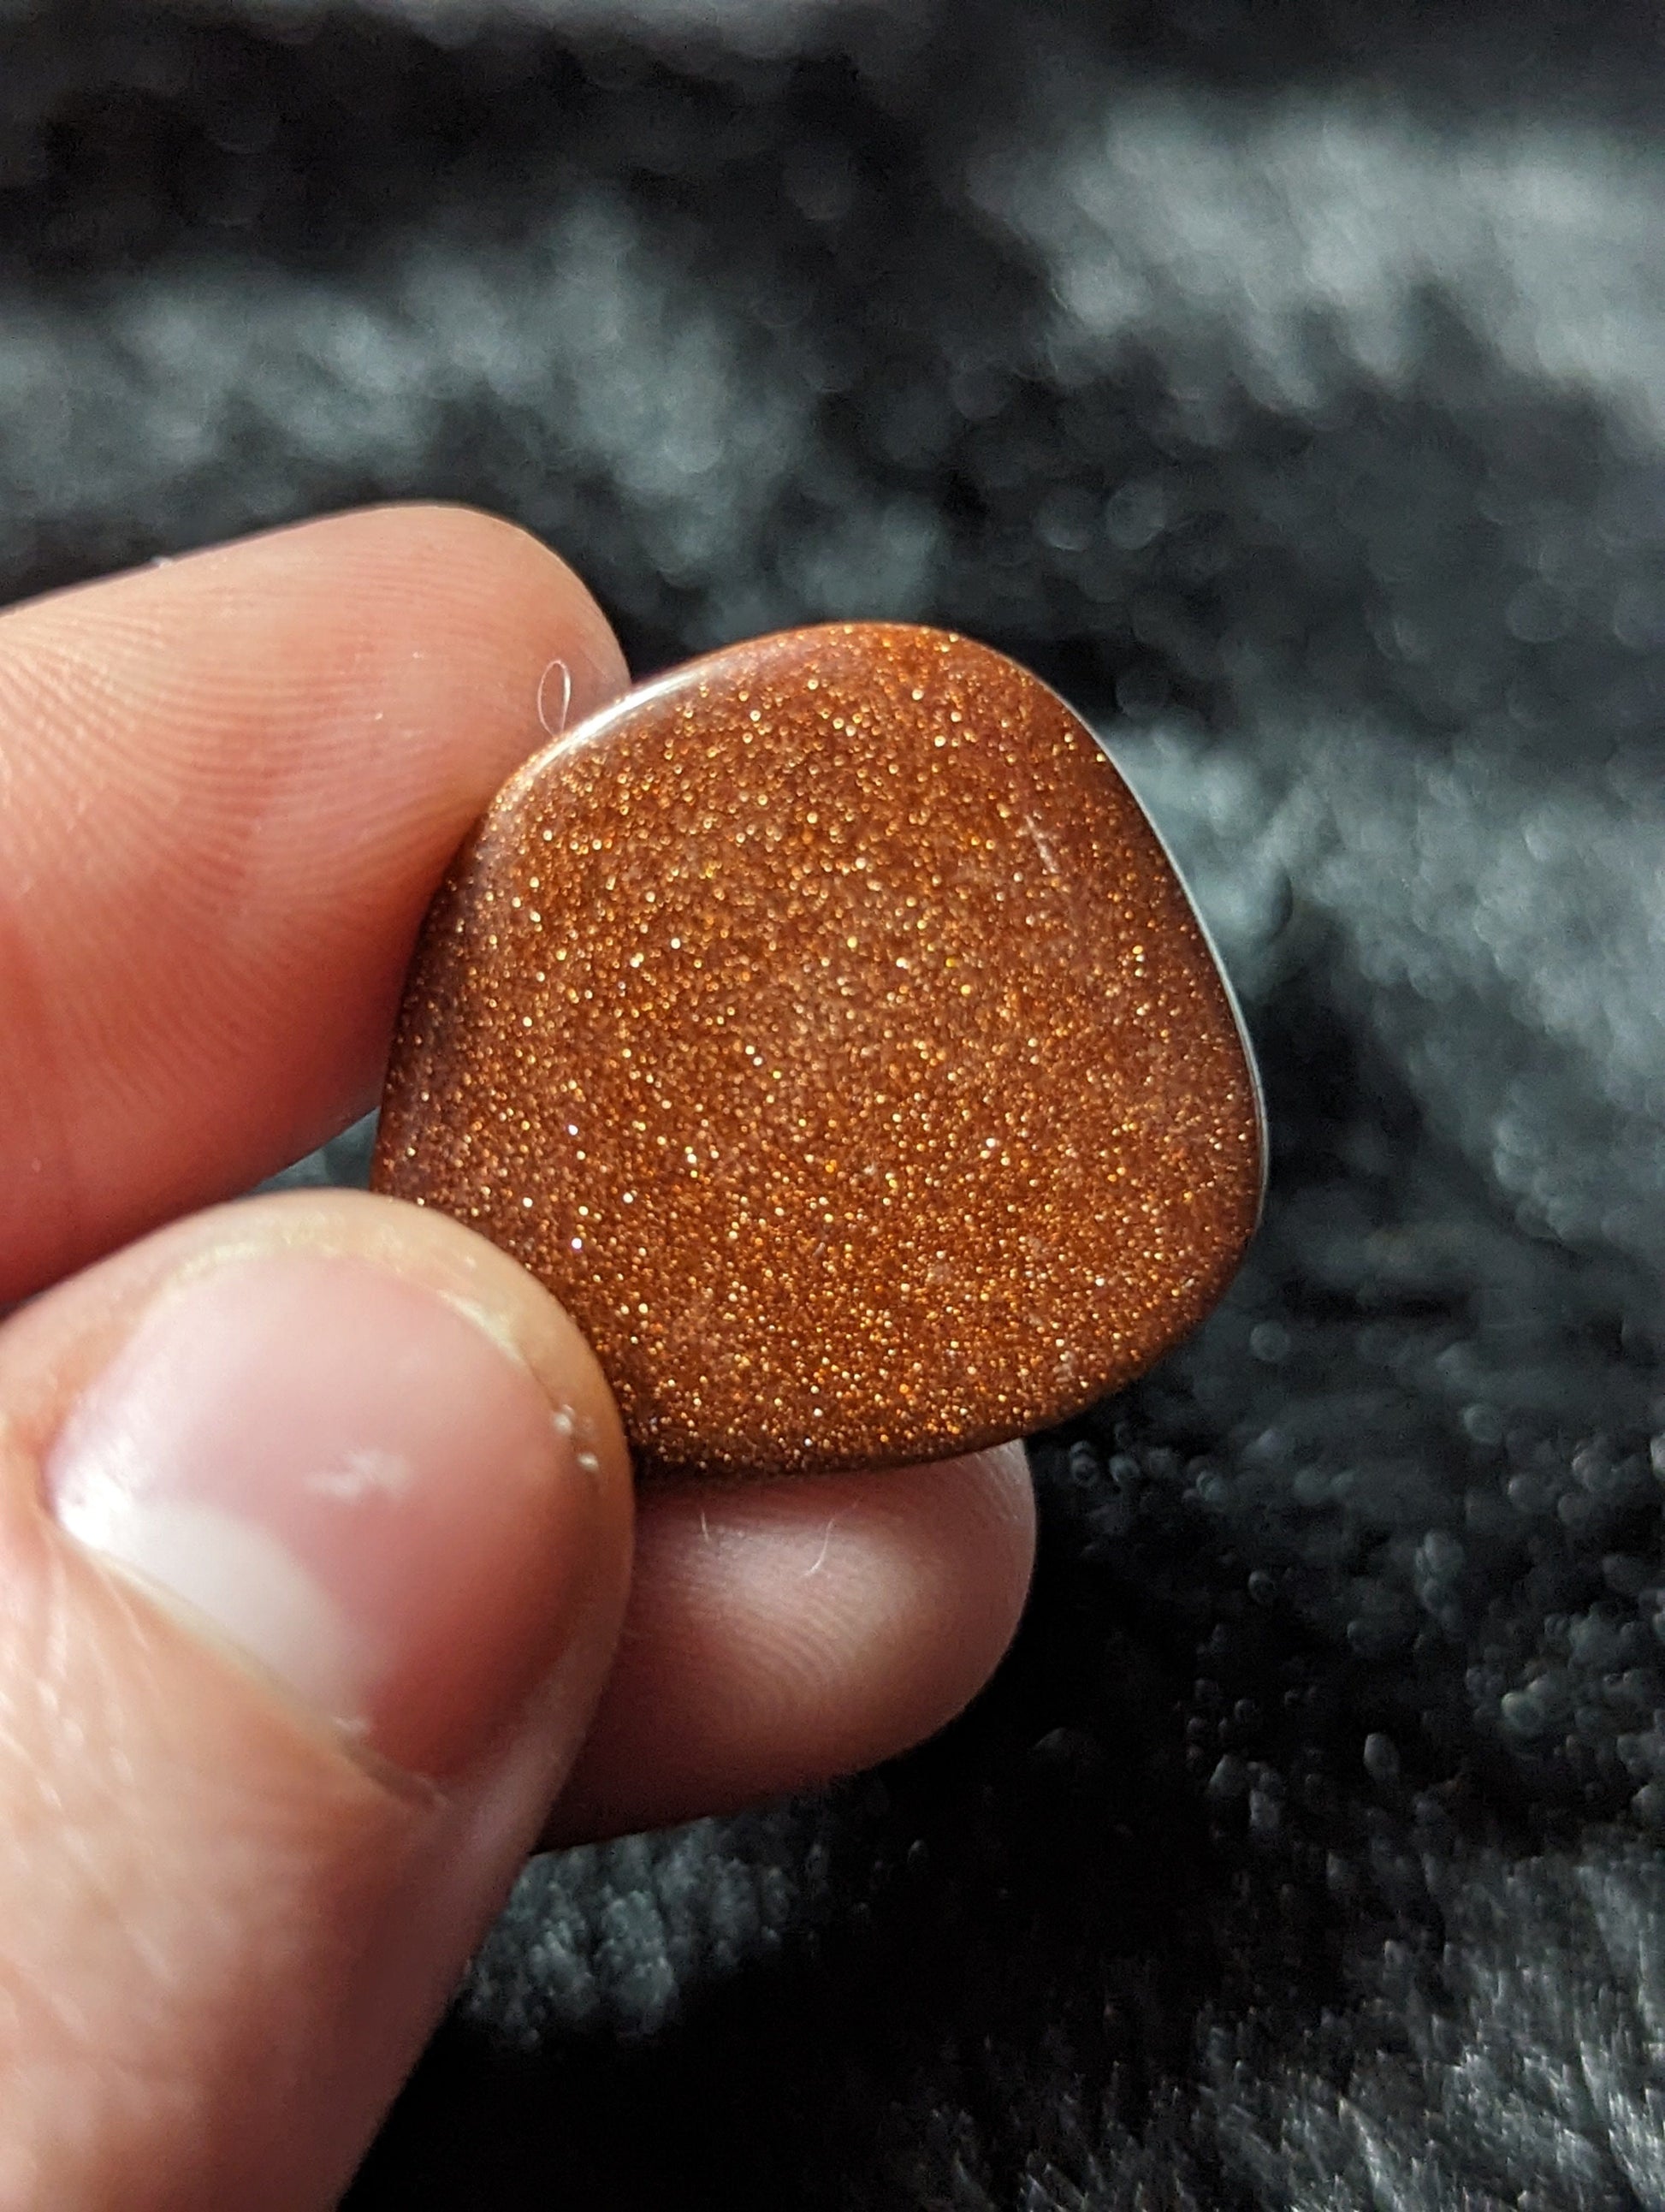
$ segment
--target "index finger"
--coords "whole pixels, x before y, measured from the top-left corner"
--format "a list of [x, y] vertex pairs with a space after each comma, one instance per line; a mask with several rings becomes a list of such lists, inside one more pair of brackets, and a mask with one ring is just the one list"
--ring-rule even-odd
[[544, 738], [539, 702], [578, 719], [622, 691], [629, 676], [605, 618], [571, 571], [523, 532], [464, 509], [374, 509], [283, 532], [23, 605], [0, 618], [0, 1303], [23, 1295], [165, 1218], [246, 1187], [331, 1135], [374, 1102], [405, 963], [422, 912], [452, 853], [506, 775]]

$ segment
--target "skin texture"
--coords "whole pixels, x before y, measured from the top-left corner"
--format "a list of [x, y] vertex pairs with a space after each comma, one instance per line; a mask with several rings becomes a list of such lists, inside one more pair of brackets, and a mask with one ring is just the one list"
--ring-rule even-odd
[[[634, 1502], [617, 1420], [589, 1351], [548, 1293], [464, 1228], [374, 1197], [313, 1193], [198, 1213], [325, 1138], [374, 1097], [410, 942], [449, 855], [503, 776], [538, 742], [538, 686], [553, 659], [571, 672], [574, 714], [596, 708], [627, 682], [605, 622], [571, 573], [524, 535], [470, 513], [416, 508], [350, 515], [15, 609], [0, 624], [0, 1300], [31, 1299], [0, 1334], [0, 2204], [325, 2204], [342, 2187], [526, 1850], [540, 1832], [589, 1837], [725, 1806], [882, 1759], [949, 1718], [986, 1679], [1018, 1620], [1033, 1556], [1032, 1503], [1020, 1455], [743, 1491], [692, 1484]], [[171, 1282], [227, 1255], [301, 1249], [355, 1256], [471, 1305], [561, 1405], [581, 1404], [596, 1440], [593, 1500], [566, 1528], [546, 1634], [554, 1670], [442, 1791], [416, 1786], [344, 1741], [268, 1679], [70, 1542], [44, 1510], [40, 1471], [73, 1407]]]
[[525, 537], [471, 514], [354, 514], [15, 609], [0, 622], [0, 732], [5, 742], [0, 830], [0, 1300], [19, 1297], [155, 1223], [238, 1189], [308, 1149], [373, 1104], [409, 950], [431, 889], [466, 826], [539, 732], [532, 711], [542, 672], [557, 654], [572, 671], [575, 706], [599, 706], [628, 681], [622, 658], [600, 614], [572, 574]]

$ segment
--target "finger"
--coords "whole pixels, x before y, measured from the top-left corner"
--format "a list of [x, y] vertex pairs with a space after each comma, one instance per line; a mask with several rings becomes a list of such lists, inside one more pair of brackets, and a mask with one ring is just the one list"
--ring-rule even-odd
[[732, 1807], [869, 1765], [920, 1741], [956, 1714], [986, 1681], [1014, 1633], [1030, 1581], [1035, 1547], [1034, 1495], [1020, 1445], [954, 1462], [873, 1474], [647, 1492], [640, 1502], [635, 1570], [624, 1636], [592, 1729], [549, 1831], [551, 1839], [617, 1833]]
[[0, 1300], [22, 1294], [159, 1220], [245, 1187], [322, 1140], [374, 1101], [404, 969], [422, 909], [452, 852], [509, 769], [544, 739], [538, 709], [585, 714], [624, 686], [624, 665], [601, 614], [570, 572], [525, 534], [461, 509], [396, 508], [349, 514], [15, 608], [0, 622]]
[[314, 1194], [228, 1208], [186, 1222], [50, 1292], [0, 1330], [0, 1565], [6, 1599], [0, 1679], [0, 2203], [138, 2208], [305, 2207], [332, 2204], [512, 1878], [586, 1726], [616, 1638], [628, 1575], [631, 1508], [623, 1437], [593, 1358], [559, 1309], [509, 1261], [443, 1218], [355, 1194]]

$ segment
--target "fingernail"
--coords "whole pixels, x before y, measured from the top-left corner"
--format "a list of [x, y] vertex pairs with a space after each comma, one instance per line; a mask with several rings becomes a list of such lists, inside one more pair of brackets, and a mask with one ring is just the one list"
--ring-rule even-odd
[[507, 1724], [560, 1656], [593, 1519], [592, 1468], [571, 1420], [510, 1350], [440, 1293], [350, 1255], [293, 1252], [233, 1259], [166, 1293], [72, 1412], [46, 1462], [46, 1498], [60, 1526], [83, 1546], [166, 1595], [175, 1611], [216, 1632], [370, 1751], [411, 1772], [441, 1778], [464, 1765]]

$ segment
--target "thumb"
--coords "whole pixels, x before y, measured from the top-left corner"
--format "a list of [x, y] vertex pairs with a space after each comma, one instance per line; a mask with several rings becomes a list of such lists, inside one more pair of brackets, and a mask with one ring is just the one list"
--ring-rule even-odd
[[449, 1220], [364, 1195], [310, 1194], [227, 1207], [178, 1225], [49, 1292], [0, 1331], [0, 2208], [325, 2206], [337, 2197], [509, 1883], [578, 1747], [618, 1633], [632, 1526], [626, 1448], [605, 1382], [572, 1322], [513, 1263]]

